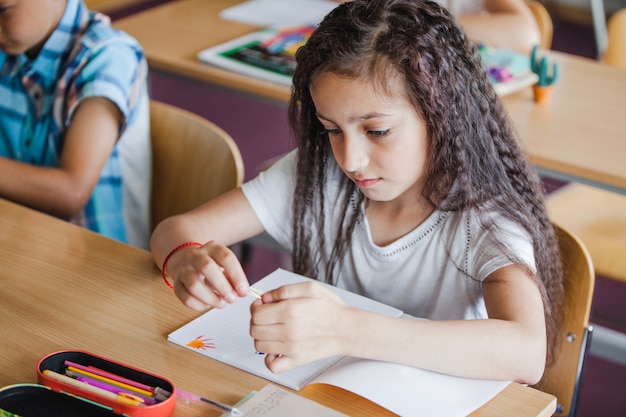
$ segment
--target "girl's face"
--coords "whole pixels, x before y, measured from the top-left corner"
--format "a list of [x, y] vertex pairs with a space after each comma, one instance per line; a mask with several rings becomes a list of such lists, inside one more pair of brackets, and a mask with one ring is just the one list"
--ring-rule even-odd
[[344, 172], [359, 188], [368, 199], [381, 202], [394, 201], [400, 202], [402, 198], [408, 198], [413, 204], [421, 193], [429, 143], [426, 124], [405, 96], [398, 93], [386, 93], [369, 80], [343, 78], [331, 73], [322, 73], [310, 87], [318, 118], [327, 132], [334, 156], [338, 164]]
[[0, 0], [0, 50], [11, 55], [26, 53], [32, 58], [37, 54], [58, 23], [65, 9], [66, 0]]

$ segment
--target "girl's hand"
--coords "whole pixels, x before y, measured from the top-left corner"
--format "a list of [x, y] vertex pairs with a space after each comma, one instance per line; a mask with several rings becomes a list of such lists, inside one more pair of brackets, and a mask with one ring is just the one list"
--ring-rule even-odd
[[281, 287], [263, 294], [262, 300], [255, 301], [251, 306], [251, 321], [250, 334], [255, 340], [255, 347], [258, 351], [266, 353], [265, 363], [272, 372], [279, 373], [322, 358], [343, 354], [344, 337], [349, 333], [342, 326], [342, 318], [354, 308], [347, 305], [333, 292], [317, 283], [300, 283]]
[[237, 257], [228, 247], [209, 240], [204, 246], [198, 247], [191, 246], [180, 250], [169, 259], [166, 267], [168, 276], [173, 282], [175, 295], [187, 306], [196, 310], [205, 310], [210, 307], [221, 308], [228, 303], [234, 303], [238, 297], [243, 297], [247, 295], [249, 286], [245, 273]]

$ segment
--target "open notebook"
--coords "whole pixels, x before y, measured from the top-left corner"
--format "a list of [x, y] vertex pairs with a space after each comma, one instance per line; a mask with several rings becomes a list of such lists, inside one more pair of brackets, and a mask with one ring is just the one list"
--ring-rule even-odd
[[[246, 297], [222, 309], [210, 310], [169, 335], [169, 341], [203, 355], [223, 362], [295, 390], [314, 388], [315, 384], [326, 384], [340, 387], [366, 398], [399, 415], [459, 416], [468, 414], [488, 401], [508, 385], [509, 381], [494, 381], [459, 378], [392, 363], [345, 357], [332, 357], [301, 366], [284, 373], [274, 374], [265, 367], [263, 354], [255, 350], [253, 340], [249, 335], [250, 304], [254, 301], [252, 297]], [[402, 317], [402, 311], [356, 294], [328, 285], [334, 291], [347, 303], [356, 307], [392, 317]], [[255, 283], [255, 288], [265, 291], [288, 284], [306, 281], [311, 279], [279, 269]]]

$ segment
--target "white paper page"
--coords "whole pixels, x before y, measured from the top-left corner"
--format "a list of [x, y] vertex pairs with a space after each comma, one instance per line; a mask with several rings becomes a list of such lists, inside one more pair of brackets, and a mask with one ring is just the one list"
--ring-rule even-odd
[[300, 25], [316, 24], [320, 22], [326, 14], [339, 4], [331, 0], [250, 0], [220, 11], [220, 18], [261, 26], [286, 27]]
[[323, 383], [340, 387], [355, 393], [376, 403], [392, 412], [405, 417], [417, 416], [446, 417], [466, 416], [484, 404], [509, 385], [511, 381], [497, 381], [460, 378], [392, 363], [345, 357], [313, 380], [310, 384]]
[[[275, 374], [268, 370], [264, 362], [264, 356], [254, 349], [253, 339], [249, 336], [250, 313], [249, 308], [254, 299], [248, 296], [222, 309], [210, 310], [168, 336], [169, 341], [197, 352], [298, 391], [316, 376], [341, 358], [332, 357], [304, 365], [283, 373]], [[362, 309], [394, 317], [398, 317], [403, 313], [399, 310], [362, 296], [319, 282], [337, 293], [347, 303]], [[284, 285], [311, 280], [305, 277], [284, 270], [278, 269], [256, 283], [254, 287], [264, 292]]]

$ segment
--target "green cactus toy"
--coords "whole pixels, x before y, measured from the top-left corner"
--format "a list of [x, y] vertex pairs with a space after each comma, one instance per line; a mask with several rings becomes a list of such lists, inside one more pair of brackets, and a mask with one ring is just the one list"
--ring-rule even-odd
[[550, 76], [548, 73], [548, 65], [549, 65], [547, 56], [540, 59], [536, 56], [539, 48], [537, 44], [533, 48], [530, 59], [530, 67], [533, 72], [538, 75], [539, 79], [536, 85], [543, 86], [548, 86], [554, 84], [558, 80], [559, 74], [559, 67], [558, 63], [554, 62], [552, 66], [552, 73]]

